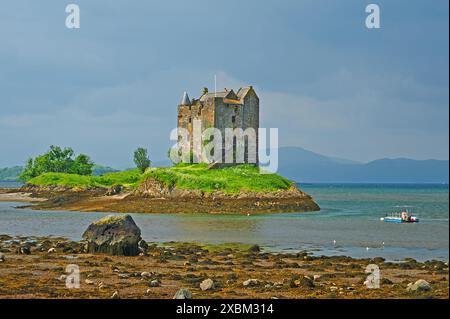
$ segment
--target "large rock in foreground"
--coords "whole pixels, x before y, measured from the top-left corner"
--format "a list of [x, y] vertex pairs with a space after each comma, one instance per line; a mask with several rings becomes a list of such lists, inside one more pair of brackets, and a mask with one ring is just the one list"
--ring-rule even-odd
[[139, 249], [138, 244], [141, 239], [141, 232], [130, 215], [110, 215], [92, 223], [84, 233], [82, 238], [87, 241], [87, 251], [90, 253], [104, 253], [112, 255], [135, 256], [139, 254]]

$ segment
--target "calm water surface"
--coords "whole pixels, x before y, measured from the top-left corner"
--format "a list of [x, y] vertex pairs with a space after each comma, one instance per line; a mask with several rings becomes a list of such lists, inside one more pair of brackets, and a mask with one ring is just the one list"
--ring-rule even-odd
[[[367, 257], [382, 256], [390, 260], [401, 260], [408, 257], [420, 260], [437, 259], [449, 261], [449, 192], [448, 185], [339, 184], [306, 184], [299, 186], [314, 197], [322, 208], [321, 212], [241, 216], [193, 215], [131, 214], [142, 231], [143, 238], [148, 241], [194, 241], [215, 243], [234, 242], [253, 243], [258, 244], [271, 251], [295, 251], [307, 249], [319, 255], [349, 255], [355, 257]], [[34, 211], [27, 209], [15, 209], [20, 203], [0, 203], [0, 234], [62, 236], [77, 240], [91, 222], [102, 217], [106, 213], [90, 213], [47, 211]], [[396, 205], [412, 205], [422, 221], [418, 224], [396, 224], [380, 222], [380, 218], [387, 212], [394, 210]]]

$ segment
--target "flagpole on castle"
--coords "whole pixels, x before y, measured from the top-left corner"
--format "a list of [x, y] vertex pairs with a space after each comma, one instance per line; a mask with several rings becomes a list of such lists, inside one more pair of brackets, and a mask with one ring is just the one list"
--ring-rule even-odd
[[217, 86], [217, 77], [215, 73], [214, 78], [214, 92], [216, 98]]

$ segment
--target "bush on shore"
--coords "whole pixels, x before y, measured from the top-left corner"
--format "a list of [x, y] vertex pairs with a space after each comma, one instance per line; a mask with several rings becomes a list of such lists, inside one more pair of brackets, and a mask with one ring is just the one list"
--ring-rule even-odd
[[65, 148], [63, 149], [57, 146], [52, 145], [48, 152], [35, 158], [31, 158], [27, 161], [26, 166], [19, 176], [22, 181], [27, 181], [42, 174], [51, 172], [56, 173], [63, 173], [83, 175], [91, 175], [93, 170], [94, 164], [86, 154], [80, 154], [75, 157], [75, 154], [72, 148]]

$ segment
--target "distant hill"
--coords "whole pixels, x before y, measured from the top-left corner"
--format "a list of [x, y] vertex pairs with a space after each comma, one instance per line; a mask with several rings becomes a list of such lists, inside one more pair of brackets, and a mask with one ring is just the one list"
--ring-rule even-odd
[[18, 177], [22, 171], [23, 168], [19, 166], [13, 166], [15, 167], [4, 168], [0, 168], [0, 181], [15, 181], [19, 178]]
[[[13, 166], [15, 167], [4, 168], [0, 168], [0, 181], [17, 181], [24, 167], [20, 166]], [[119, 170], [106, 166], [96, 165], [94, 165], [93, 171], [92, 175], [98, 176], [107, 173], [114, 172], [118, 172]]]
[[[367, 163], [363, 163], [340, 158], [329, 157], [309, 151], [299, 147], [283, 147], [279, 149], [279, 166], [278, 173], [290, 179], [298, 182], [349, 183], [448, 183], [449, 179], [449, 161], [445, 160], [415, 160], [403, 158], [393, 159], [380, 159]], [[17, 179], [22, 169], [19, 165], [14, 167], [0, 169], [0, 181], [13, 181]], [[101, 175], [110, 172], [115, 172], [120, 171], [113, 168], [104, 166], [96, 165], [94, 168], [93, 175]], [[158, 167], [171, 166], [170, 161], [166, 160], [152, 162], [152, 167]]]
[[169, 167], [173, 166], [172, 162], [170, 160], [167, 159], [163, 160], [155, 161], [151, 163], [151, 167]]
[[449, 179], [449, 161], [445, 160], [415, 160], [402, 158], [396, 159], [381, 159], [366, 163], [362, 163], [336, 158], [324, 156], [304, 149], [299, 147], [284, 147], [279, 149], [279, 168], [278, 172], [282, 175], [299, 182], [339, 182], [368, 183], [448, 183]]
[[118, 172], [119, 170], [106, 166], [96, 165], [94, 165], [92, 175], [97, 176], [105, 174], [105, 173]]

